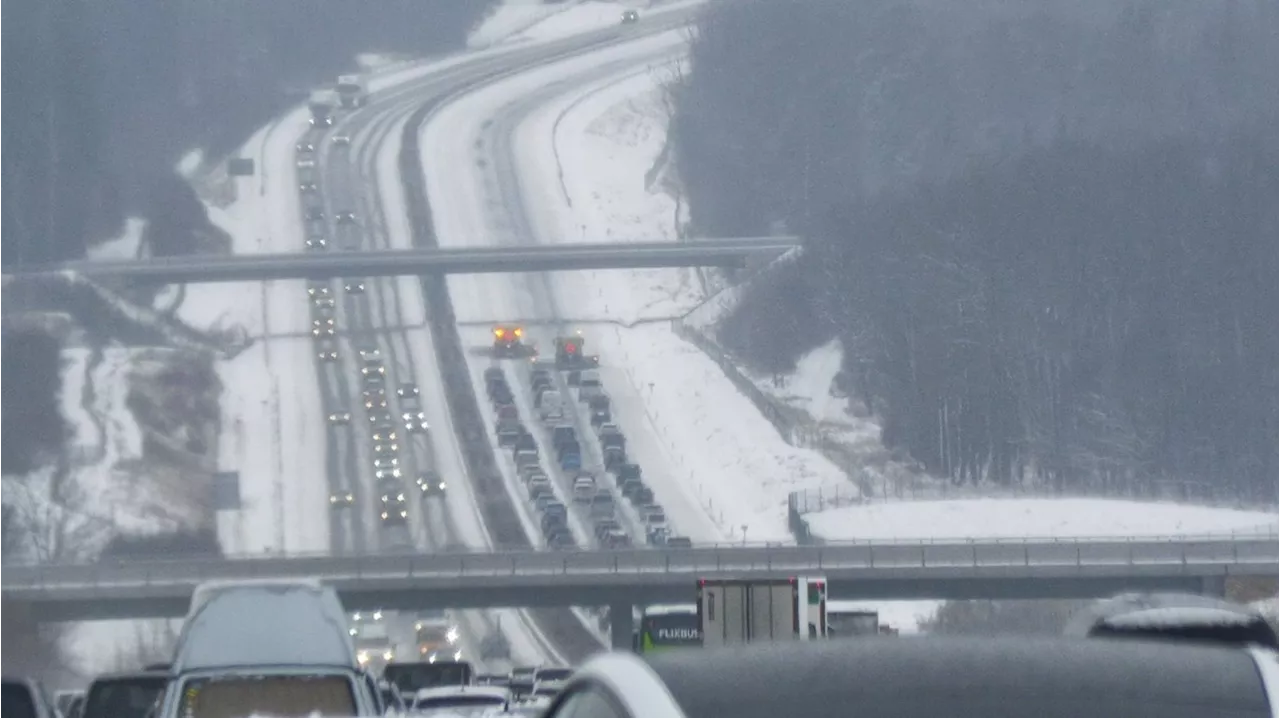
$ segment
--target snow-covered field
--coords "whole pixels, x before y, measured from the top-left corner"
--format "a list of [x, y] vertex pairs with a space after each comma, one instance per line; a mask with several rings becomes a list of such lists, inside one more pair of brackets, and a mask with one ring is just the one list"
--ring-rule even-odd
[[[255, 341], [248, 349], [216, 367], [224, 388], [221, 403], [223, 420], [217, 467], [223, 471], [239, 471], [243, 509], [219, 517], [219, 531], [226, 553], [303, 552], [328, 549], [328, 489], [325, 481], [324, 418], [318, 392], [304, 281], [273, 281], [253, 283], [189, 285], [178, 315], [196, 328], [240, 326]], [[301, 252], [303, 240], [295, 180], [291, 169], [296, 139], [306, 131], [308, 114], [302, 107], [256, 133], [242, 149], [242, 155], [258, 159], [259, 175], [237, 179], [237, 200], [224, 208], [209, 206], [210, 220], [231, 236], [234, 254]]]
[[986, 499], [935, 501], [911, 501], [842, 507], [805, 515], [814, 533], [832, 540], [1016, 538], [1103, 538], [1189, 536], [1213, 533], [1238, 533], [1275, 532], [1280, 525], [1280, 517], [1271, 512], [1234, 510], [1174, 504], [1101, 499]]
[[[299, 280], [259, 283], [187, 285], [177, 315], [196, 329], [241, 329], [255, 341], [247, 350], [214, 366], [224, 388], [220, 398], [221, 426], [216, 469], [240, 472], [242, 511], [218, 513], [218, 534], [227, 554], [320, 551], [328, 548], [328, 504], [323, 447], [324, 427], [308, 325], [305, 284]], [[302, 235], [291, 168], [295, 142], [307, 124], [305, 109], [300, 109], [261, 129], [243, 147], [240, 155], [255, 158], [259, 175], [237, 179], [237, 200], [224, 208], [208, 206], [210, 220], [231, 236], [235, 254], [301, 251]], [[83, 623], [69, 641], [82, 658], [84, 671], [108, 669], [122, 645], [135, 642], [138, 636], [164, 633], [164, 622], [120, 622]], [[128, 234], [99, 256], [130, 255]], [[126, 411], [112, 413], [122, 431], [126, 431], [133, 417]], [[127, 451], [128, 441], [115, 439], [116, 452]], [[103, 506], [130, 506], [114, 498]], [[126, 381], [112, 381], [101, 385], [127, 387]]]
[[499, 46], [556, 40], [589, 31], [619, 26], [623, 9], [637, 9], [644, 18], [652, 14], [681, 9], [701, 4], [707, 0], [564, 0], [560, 2], [547, 2], [543, 0], [506, 0], [477, 25], [468, 36], [468, 47], [474, 50]]

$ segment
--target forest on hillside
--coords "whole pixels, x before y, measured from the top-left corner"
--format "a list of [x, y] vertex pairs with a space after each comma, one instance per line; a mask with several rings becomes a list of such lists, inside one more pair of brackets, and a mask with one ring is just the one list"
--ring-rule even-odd
[[2, 191], [4, 217], [3, 260], [6, 265], [82, 257], [85, 246], [118, 233], [124, 215], [143, 216], [168, 225], [199, 226], [188, 217], [165, 220], [164, 213], [201, 211], [198, 203], [179, 201], [191, 189], [174, 176], [173, 167], [185, 152], [200, 147], [215, 155], [233, 147], [284, 108], [302, 101], [308, 88], [356, 68], [354, 56], [362, 52], [408, 53], [420, 57], [462, 47], [466, 34], [493, 0], [329, 0], [219, 0], [215, 2], [173, 2], [169, 0], [8, 0], [2, 10], [3, 45], [0, 96], [6, 107]]
[[706, 236], [762, 235], [780, 224], [804, 237], [807, 251], [795, 266], [760, 281], [719, 330], [719, 341], [763, 370], [786, 371], [803, 351], [838, 335], [846, 346], [845, 373], [882, 422], [885, 444], [905, 448], [934, 472], [962, 484], [1040, 482], [1064, 489], [1103, 490], [1152, 482], [1208, 482], [1240, 497], [1275, 500], [1277, 465], [1277, 144], [1275, 3], [1190, 0], [1080, 0], [1034, 3], [867, 0], [851, 3], [796, 0], [746, 0], [718, 5], [699, 22], [689, 67], [675, 91], [674, 138], [696, 233]]

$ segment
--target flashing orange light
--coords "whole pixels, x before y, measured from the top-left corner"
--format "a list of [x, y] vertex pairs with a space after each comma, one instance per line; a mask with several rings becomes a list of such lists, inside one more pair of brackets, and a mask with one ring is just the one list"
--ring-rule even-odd
[[522, 328], [515, 328], [514, 333], [515, 337], [519, 338], [523, 336], [523, 332]]
[[495, 337], [499, 338], [503, 338], [507, 331], [503, 328], [495, 328], [494, 333]]

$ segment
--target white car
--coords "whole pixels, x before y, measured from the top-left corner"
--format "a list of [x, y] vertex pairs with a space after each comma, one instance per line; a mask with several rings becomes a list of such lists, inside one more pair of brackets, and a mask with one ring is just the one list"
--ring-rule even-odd
[[415, 412], [403, 412], [402, 419], [405, 429], [413, 433], [421, 433], [429, 430], [429, 424], [426, 417], [425, 412], [421, 411]]
[[351, 414], [348, 412], [337, 412], [329, 414], [328, 418], [329, 424], [349, 424], [351, 419]]

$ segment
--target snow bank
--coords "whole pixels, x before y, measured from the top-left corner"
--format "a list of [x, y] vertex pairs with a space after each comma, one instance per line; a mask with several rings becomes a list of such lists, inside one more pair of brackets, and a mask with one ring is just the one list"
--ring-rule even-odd
[[1107, 538], [1189, 536], [1225, 532], [1250, 533], [1276, 531], [1280, 526], [1280, 518], [1274, 513], [1104, 499], [979, 499], [969, 500], [901, 502], [838, 508], [805, 515], [813, 532], [830, 540], [1017, 538]]
[[205, 158], [205, 150], [198, 148], [190, 151], [183, 155], [175, 166], [175, 171], [183, 178], [189, 180], [193, 180], [201, 168]]
[[596, 0], [581, 0], [560, 12], [553, 13], [536, 21], [522, 30], [512, 33], [509, 39], [513, 41], [557, 39], [580, 33], [620, 25], [623, 9], [632, 7], [643, 8], [644, 2], [636, 2]]
[[473, 49], [485, 48], [504, 41], [553, 15], [563, 13], [578, 4], [577, 0], [568, 0], [558, 3], [548, 3], [541, 0], [507, 0], [494, 8], [468, 35], [467, 46]]
[[68, 446], [73, 461], [96, 455], [103, 443], [100, 428], [95, 417], [84, 403], [87, 390], [92, 390], [87, 381], [92, 350], [82, 347], [72, 347], [61, 350], [62, 367], [59, 397], [60, 410], [71, 429]]
[[143, 234], [147, 225], [146, 220], [136, 217], [128, 217], [125, 221], [122, 233], [118, 236], [90, 246], [86, 249], [86, 258], [90, 260], [123, 260], [134, 259], [138, 257]]
[[[239, 472], [243, 510], [220, 517], [220, 535], [227, 553], [298, 552], [322, 551], [328, 548], [328, 490], [325, 480], [324, 431], [304, 281], [274, 281], [215, 285], [189, 285], [179, 315], [196, 326], [237, 326], [257, 341], [244, 352], [216, 366], [223, 388], [218, 469]], [[307, 129], [307, 109], [299, 107], [258, 132], [243, 147], [240, 155], [257, 159], [258, 175], [235, 179], [237, 200], [225, 208], [208, 207], [210, 219], [231, 237], [234, 254], [249, 254], [302, 251], [303, 238], [293, 162], [296, 141]]]
[[[99, 356], [87, 348], [66, 348], [61, 408], [75, 430], [70, 446], [72, 480], [77, 489], [70, 506], [63, 509], [49, 503], [48, 486], [28, 479], [19, 486], [5, 486], [6, 503], [14, 503], [20, 512], [38, 499], [45, 519], [58, 526], [60, 515], [67, 515], [58, 532], [75, 540], [82, 559], [89, 558], [108, 540], [112, 528], [132, 532], [153, 532], [159, 529], [171, 530], [196, 520], [166, 505], [164, 488], [182, 488], [152, 476], [145, 477], [128, 465], [141, 459], [143, 452], [142, 432], [128, 404], [133, 350], [123, 347], [106, 347]], [[71, 625], [67, 642], [83, 672], [90, 675], [125, 666], [137, 649], [161, 643], [172, 631], [168, 621], [114, 621]], [[40, 541], [50, 547], [52, 540]]]
[[682, 10], [703, 4], [706, 0], [566, 0], [562, 2], [545, 2], [541, 0], [508, 0], [493, 11], [468, 37], [468, 47], [474, 49], [491, 47], [501, 44], [518, 44], [556, 40], [587, 32], [620, 26], [622, 13], [626, 9], [640, 10], [642, 20], [652, 15]]
[[[618, 404], [634, 410], [618, 418], [625, 431], [646, 433], [654, 446], [637, 456], [661, 503], [667, 507], [678, 530], [702, 534], [704, 538], [742, 540], [745, 525], [747, 541], [792, 541], [785, 516], [789, 491], [847, 483], [842, 473], [818, 453], [789, 446], [705, 354], [677, 337], [666, 321], [642, 326], [591, 328], [587, 339], [603, 359], [602, 382]], [[541, 238], [547, 242], [676, 240], [677, 204], [672, 197], [644, 183], [665, 142], [666, 118], [661, 83], [670, 77], [681, 45], [673, 42], [666, 56], [639, 63], [621, 75], [582, 89], [545, 106], [521, 126], [515, 146], [523, 149], [519, 162], [530, 220]], [[700, 300], [695, 274], [689, 270], [614, 271], [559, 274], [555, 285], [561, 306], [592, 306], [624, 322], [680, 315]]]

